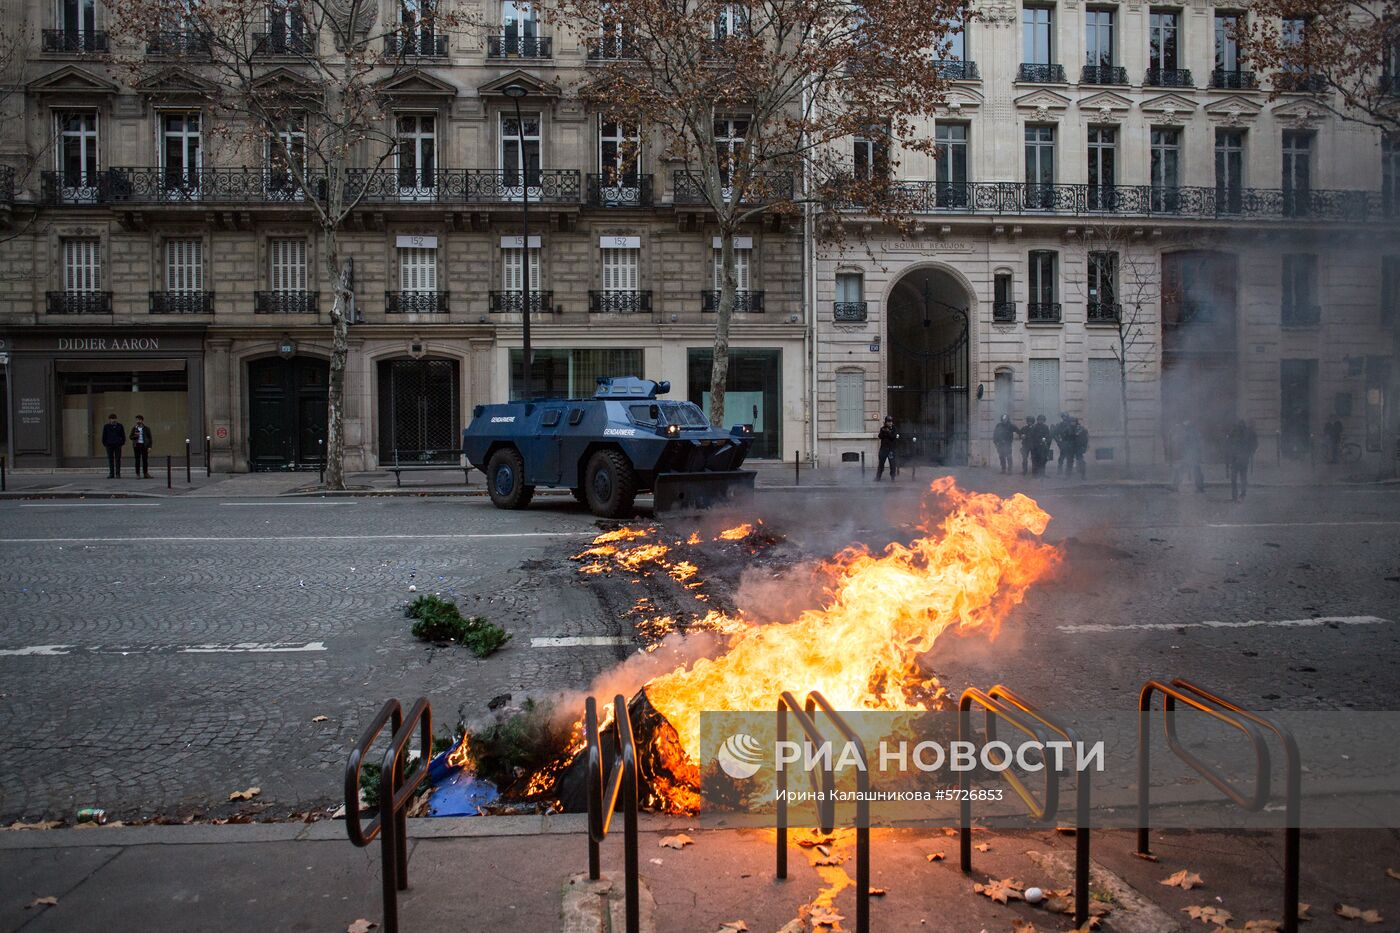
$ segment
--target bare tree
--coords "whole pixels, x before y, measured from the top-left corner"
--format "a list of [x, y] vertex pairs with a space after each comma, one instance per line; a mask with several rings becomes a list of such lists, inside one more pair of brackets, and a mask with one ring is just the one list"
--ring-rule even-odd
[[331, 312], [332, 350], [329, 369], [325, 483], [329, 489], [344, 489], [344, 390], [349, 331], [355, 300], [351, 261], [342, 254], [341, 234], [353, 212], [381, 181], [380, 172], [392, 159], [397, 144], [384, 85], [405, 69], [461, 25], [461, 18], [423, 3], [404, 6], [401, 18], [383, 24], [377, 21], [379, 5], [371, 0], [220, 0], [215, 4], [184, 0], [111, 0], [111, 19], [129, 45], [158, 47], [161, 56], [138, 55], [122, 62], [137, 80], [169, 74], [173, 63], [195, 76], [185, 90], [198, 94], [210, 112], [226, 119], [223, 132], [263, 157], [258, 179], [264, 196], [304, 207], [319, 228], [320, 261], [333, 286]]
[[[835, 208], [824, 216], [823, 233], [838, 237], [845, 228], [840, 209], [861, 206], [863, 215], [907, 222], [912, 201], [893, 178], [901, 151], [933, 152], [933, 142], [922, 133], [948, 85], [947, 37], [963, 17], [962, 0], [868, 0], [857, 5], [807, 0], [559, 0], [551, 9], [555, 20], [584, 34], [600, 67], [576, 89], [585, 105], [627, 126], [639, 128], [664, 148], [664, 158], [677, 165], [675, 200], [709, 207], [720, 237], [719, 288], [710, 379], [710, 418], [714, 425], [723, 425], [731, 324], [738, 293], [734, 237], [745, 225], [765, 219], [778, 226], [813, 203]], [[868, 139], [865, 159], [851, 160], [853, 137]]]

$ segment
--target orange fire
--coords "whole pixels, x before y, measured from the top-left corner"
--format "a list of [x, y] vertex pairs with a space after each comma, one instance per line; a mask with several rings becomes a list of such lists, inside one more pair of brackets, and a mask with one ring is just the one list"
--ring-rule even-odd
[[[1057, 567], [1060, 553], [1039, 539], [1051, 517], [1031, 499], [1019, 493], [1008, 498], [959, 490], [950, 476], [934, 480], [925, 499], [921, 535], [908, 544], [892, 543], [879, 555], [860, 547], [847, 549], [827, 563], [824, 606], [804, 612], [791, 622], [757, 625], [721, 616], [714, 626], [732, 636], [726, 653], [652, 679], [645, 687], [649, 701], [679, 733], [681, 745], [691, 762], [699, 762], [701, 711], [773, 710], [780, 692], [819, 690], [839, 710], [909, 710], [923, 708], [941, 692], [936, 680], [923, 674], [917, 662], [946, 630], [979, 631], [992, 638], [1009, 612], [1023, 600], [1028, 587]], [[934, 524], [931, 514], [947, 513]]]
[[737, 526], [721, 531], [718, 536], [718, 540], [732, 541], [739, 540], [749, 536], [753, 532], [754, 526], [752, 523], [744, 523]]

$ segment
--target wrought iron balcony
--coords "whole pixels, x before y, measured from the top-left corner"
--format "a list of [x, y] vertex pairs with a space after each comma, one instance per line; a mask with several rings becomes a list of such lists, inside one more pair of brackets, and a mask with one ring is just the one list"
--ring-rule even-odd
[[165, 56], [200, 56], [207, 55], [210, 49], [208, 35], [202, 31], [192, 30], [162, 31], [155, 32], [148, 38], [147, 51], [148, 55]]
[[[793, 175], [787, 172], [771, 171], [760, 171], [753, 174], [748, 180], [747, 190], [742, 199], [743, 203], [763, 203], [791, 198], [793, 193]], [[702, 205], [708, 203], [701, 180], [685, 170], [676, 170], [673, 175], [673, 199], [675, 204], [693, 204]], [[732, 199], [734, 193], [732, 188], [723, 191], [726, 200]]]
[[409, 30], [392, 33], [385, 36], [384, 47], [384, 57], [391, 59], [430, 58], [443, 58], [448, 56], [447, 36], [425, 30], [419, 31]]
[[635, 45], [637, 40], [627, 35], [604, 35], [591, 37], [586, 40], [586, 53], [588, 61], [615, 61], [636, 59], [637, 55]]
[[1217, 89], [1240, 90], [1257, 90], [1257, 82], [1255, 74], [1251, 71], [1239, 70], [1216, 69], [1212, 71], [1211, 87]]
[[428, 172], [398, 169], [354, 170], [347, 179], [347, 198], [358, 196], [367, 202], [517, 203], [523, 199], [528, 181], [528, 195], [530, 203], [579, 204], [581, 197], [581, 176], [577, 170], [538, 170], [526, 173], [485, 169], [453, 169]]
[[48, 314], [112, 314], [112, 293], [100, 291], [48, 291], [46, 295], [46, 310]]
[[[525, 305], [525, 294], [519, 290], [509, 291], [489, 291], [489, 311], [493, 313], [521, 313]], [[553, 290], [531, 290], [528, 294], [528, 305], [531, 313], [551, 313], [553, 309]]]
[[493, 35], [487, 37], [487, 59], [548, 59], [552, 57], [552, 37], [506, 35]]
[[957, 81], [980, 81], [980, 76], [976, 62], [957, 60], [939, 60], [934, 63], [940, 76], [946, 80]]
[[1191, 71], [1186, 69], [1149, 68], [1146, 73], [1143, 85], [1161, 87], [1184, 88], [1194, 88], [1194, 83]]
[[449, 292], [417, 291], [385, 291], [385, 312], [389, 314], [448, 314]]
[[278, 32], [254, 34], [254, 54], [260, 56], [297, 56], [310, 54], [316, 50], [318, 43], [318, 34], [314, 32], [283, 31]]
[[1015, 302], [1007, 301], [993, 302], [993, 321], [996, 323], [1014, 323], [1016, 319], [1016, 306]]
[[862, 323], [868, 319], [867, 302], [863, 301], [833, 301], [833, 320], [838, 323]]
[[593, 313], [627, 313], [650, 312], [652, 308], [652, 294], [650, 290], [632, 291], [604, 291], [590, 290], [589, 295], [589, 311]]
[[257, 291], [254, 295], [254, 312], [258, 314], [314, 314], [319, 312], [319, 291], [296, 291], [284, 290], [282, 291]]
[[1028, 63], [1021, 63], [1018, 70], [1017, 81], [1028, 83], [1067, 83], [1066, 73], [1063, 66], [1058, 64]]
[[149, 311], [153, 314], [213, 314], [215, 293], [211, 291], [151, 291], [149, 295]]
[[[735, 296], [734, 311], [744, 313], [762, 313], [764, 309], [764, 290], [737, 290]], [[721, 292], [718, 290], [701, 290], [702, 312], [713, 313], [719, 310]]]
[[1027, 319], [1029, 323], [1059, 323], [1061, 319], [1061, 304], [1057, 302], [1029, 302], [1028, 306]]
[[10, 166], [0, 166], [0, 204], [7, 205], [13, 203], [15, 196], [15, 169]]
[[652, 202], [652, 175], [622, 174], [609, 173], [595, 174], [586, 175], [587, 204], [592, 207], [607, 208], [636, 208], [649, 207]]
[[[1126, 68], [1120, 66], [1100, 65], [1085, 65], [1081, 72], [1080, 83], [1090, 85], [1128, 85], [1128, 80]], [[1023, 70], [1028, 66], [1022, 65]]]
[[1087, 303], [1087, 311], [1086, 318], [1089, 323], [1118, 323], [1121, 319], [1122, 307], [1121, 303], [1113, 302], [1091, 301]]
[[1281, 326], [1288, 327], [1313, 327], [1319, 325], [1321, 320], [1321, 310], [1320, 305], [1285, 301], [1282, 306], [1281, 321]]
[[1327, 89], [1327, 82], [1324, 76], [1299, 72], [1278, 72], [1273, 77], [1274, 87], [1280, 91], [1290, 93], [1324, 93]]
[[42, 51], [47, 53], [104, 54], [110, 51], [109, 37], [106, 31], [82, 31], [63, 29], [43, 29], [42, 34]]

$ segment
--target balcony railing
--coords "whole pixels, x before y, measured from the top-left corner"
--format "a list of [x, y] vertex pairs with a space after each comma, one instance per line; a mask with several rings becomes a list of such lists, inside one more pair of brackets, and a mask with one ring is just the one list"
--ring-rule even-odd
[[384, 43], [384, 57], [391, 59], [428, 58], [447, 58], [448, 50], [447, 36], [428, 31], [403, 31], [386, 35]]
[[208, 35], [202, 31], [192, 30], [159, 31], [148, 37], [147, 50], [148, 55], [167, 56], [200, 56], [208, 54], [210, 49]]
[[1281, 326], [1288, 327], [1310, 327], [1317, 326], [1321, 319], [1321, 309], [1319, 305], [1302, 303], [1285, 302], [1282, 307], [1281, 320]]
[[589, 295], [589, 312], [594, 313], [627, 313], [650, 312], [652, 308], [652, 294], [650, 290], [634, 291], [602, 291], [590, 290]]
[[587, 59], [591, 61], [615, 61], [636, 59], [637, 55], [635, 44], [636, 40], [626, 35], [604, 35], [591, 37], [586, 40], [586, 51]]
[[579, 204], [581, 195], [581, 176], [577, 170], [539, 170], [525, 173], [485, 169], [452, 169], [430, 172], [378, 169], [353, 171], [347, 180], [347, 196], [361, 195], [363, 200], [374, 203], [397, 202], [499, 203], [522, 201], [528, 184], [528, 196], [531, 203]]
[[1063, 66], [1058, 64], [1023, 63], [1019, 66], [1017, 78], [1018, 82], [1033, 83], [1067, 83], [1066, 73]]
[[1321, 75], [1290, 72], [1279, 72], [1274, 75], [1272, 80], [1275, 88], [1280, 91], [1291, 93], [1321, 93], [1327, 91], [1327, 80]]
[[1059, 323], [1061, 319], [1061, 304], [1057, 302], [1030, 302], [1027, 306], [1027, 321], [1033, 323]]
[[48, 53], [63, 53], [104, 54], [110, 51], [109, 37], [106, 31], [81, 31], [62, 29], [43, 29], [42, 34], [42, 51]]
[[487, 59], [507, 59], [511, 58], [528, 59], [548, 59], [552, 57], [552, 37], [504, 35], [487, 36]]
[[1117, 323], [1121, 320], [1122, 307], [1121, 303], [1113, 302], [1100, 302], [1092, 301], [1087, 303], [1087, 322], [1092, 323]]
[[935, 62], [935, 66], [940, 76], [946, 80], [957, 81], [977, 81], [981, 79], [976, 62], [957, 60], [940, 60]]
[[314, 314], [319, 312], [319, 291], [291, 291], [255, 291], [254, 312], [258, 314]]
[[112, 314], [112, 293], [99, 291], [48, 291], [46, 295], [46, 310], [48, 314]]
[[1211, 87], [1215, 89], [1242, 90], [1253, 90], [1257, 88], [1257, 82], [1255, 74], [1251, 71], [1237, 70], [1216, 69], [1212, 71]]
[[993, 303], [993, 321], [996, 323], [1014, 323], [1016, 319], [1016, 307], [1015, 302], [1007, 301], [1002, 301]]
[[[734, 311], [744, 313], [762, 313], [764, 309], [764, 290], [737, 290], [735, 296]], [[702, 312], [713, 313], [719, 311], [720, 299], [720, 290], [701, 290]]]
[[[1119, 66], [1095, 65], [1085, 65], [1081, 71], [1080, 83], [1090, 85], [1128, 85], [1128, 80], [1126, 68]], [[1021, 79], [1025, 80], [1052, 80], [1050, 79]], [[1028, 66], [1022, 65], [1023, 70]]]
[[652, 201], [652, 176], [648, 174], [642, 175], [618, 175], [610, 173], [600, 174], [586, 175], [586, 202], [589, 206], [601, 208], [639, 208], [651, 206]]
[[385, 312], [389, 314], [448, 314], [449, 292], [417, 291], [385, 291]]
[[868, 319], [867, 302], [863, 301], [833, 301], [833, 320], [838, 323], [862, 323]]
[[[787, 172], [771, 171], [756, 172], [749, 178], [747, 190], [742, 199], [744, 203], [763, 203], [791, 198], [793, 191], [793, 175]], [[676, 170], [673, 175], [673, 198], [675, 204], [708, 204], [701, 180], [685, 170]], [[732, 188], [722, 192], [726, 200], [732, 199], [734, 193]]]
[[1179, 88], [1194, 88], [1194, 83], [1191, 70], [1185, 69], [1148, 68], [1143, 83], [1148, 86]]
[[[489, 311], [493, 313], [521, 313], [526, 303], [524, 293], [519, 290], [511, 291], [489, 291]], [[531, 313], [548, 313], [553, 311], [553, 292], [549, 290], [530, 290], [528, 304]]]
[[149, 295], [149, 309], [151, 314], [213, 314], [215, 293], [211, 291], [151, 291]]
[[297, 56], [310, 54], [317, 49], [318, 37], [315, 32], [273, 32], [273, 33], [254, 33], [254, 54], [260, 56]]

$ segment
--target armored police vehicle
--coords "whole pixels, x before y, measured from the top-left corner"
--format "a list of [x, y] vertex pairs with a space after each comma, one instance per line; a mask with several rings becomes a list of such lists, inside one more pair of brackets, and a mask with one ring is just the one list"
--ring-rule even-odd
[[489, 495], [498, 508], [519, 509], [527, 507], [537, 487], [566, 487], [597, 516], [616, 517], [630, 513], [637, 493], [652, 491], [657, 510], [703, 506], [752, 494], [755, 472], [739, 470], [752, 442], [750, 426], [737, 424], [729, 433], [712, 427], [702, 410], [692, 402], [658, 399], [670, 391], [670, 384], [631, 377], [600, 378], [593, 399], [546, 399], [477, 406], [463, 436], [463, 449], [470, 463], [485, 474]]

